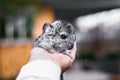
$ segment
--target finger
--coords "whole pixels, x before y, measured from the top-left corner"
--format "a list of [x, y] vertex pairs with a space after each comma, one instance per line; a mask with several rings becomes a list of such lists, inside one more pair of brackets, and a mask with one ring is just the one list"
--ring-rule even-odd
[[77, 50], [76, 46], [76, 42], [75, 41], [73, 49], [68, 52], [70, 53], [66, 54], [74, 60], [76, 56], [76, 50]]
[[68, 56], [64, 55], [60, 58], [62, 58], [61, 65], [62, 63], [62, 69], [63, 73], [66, 69], [70, 68], [73, 62], [73, 59]]

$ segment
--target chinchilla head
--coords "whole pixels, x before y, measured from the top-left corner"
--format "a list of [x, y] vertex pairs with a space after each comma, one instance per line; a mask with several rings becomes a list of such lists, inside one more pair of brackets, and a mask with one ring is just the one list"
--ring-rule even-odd
[[34, 46], [39, 47], [39, 46], [43, 48], [44, 48], [50, 52], [61, 52], [65, 53], [67, 49], [68, 50], [69, 50], [73, 48], [75, 40], [76, 40], [75, 31], [74, 27], [69, 22], [61, 20], [57, 20], [51, 23], [45, 23], [43, 26], [43, 32], [41, 36], [37, 39], [34, 45]]

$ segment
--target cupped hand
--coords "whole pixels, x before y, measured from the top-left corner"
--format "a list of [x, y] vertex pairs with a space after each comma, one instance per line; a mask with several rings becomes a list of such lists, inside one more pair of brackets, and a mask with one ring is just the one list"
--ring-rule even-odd
[[30, 62], [31, 61], [42, 59], [45, 60], [50, 60], [59, 66], [60, 66], [60, 67], [62, 71], [63, 72], [71, 66], [75, 59], [76, 55], [76, 41], [72, 50], [67, 51], [67, 54], [59, 53], [50, 53], [47, 51], [41, 48], [33, 48], [31, 52]]

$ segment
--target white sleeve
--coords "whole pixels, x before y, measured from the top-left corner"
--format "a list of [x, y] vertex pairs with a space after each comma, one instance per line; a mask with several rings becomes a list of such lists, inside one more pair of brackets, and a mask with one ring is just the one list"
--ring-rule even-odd
[[22, 67], [20, 72], [16, 79], [17, 80], [60, 80], [60, 78], [61, 70], [59, 66], [51, 61], [47, 60], [37, 60], [30, 62]]

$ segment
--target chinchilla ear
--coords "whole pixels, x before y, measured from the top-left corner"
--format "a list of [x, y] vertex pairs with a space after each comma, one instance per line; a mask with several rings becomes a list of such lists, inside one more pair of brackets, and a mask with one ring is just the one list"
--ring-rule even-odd
[[70, 33], [74, 34], [75, 32], [75, 28], [74, 30], [73, 24], [72, 26], [71, 24], [67, 26], [67, 31]]
[[50, 33], [53, 28], [53, 26], [51, 24], [47, 23], [46, 22], [43, 26], [43, 32], [46, 33]]

